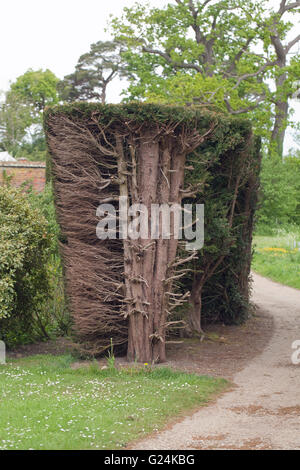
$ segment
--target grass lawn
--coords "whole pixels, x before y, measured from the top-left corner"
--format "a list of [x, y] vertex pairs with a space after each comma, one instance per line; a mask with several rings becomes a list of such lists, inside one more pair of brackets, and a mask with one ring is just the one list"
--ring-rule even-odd
[[152, 368], [148, 366], [127, 368], [120, 371], [114, 368], [99, 370], [97, 363], [89, 367], [73, 370], [70, 366], [74, 359], [69, 355], [58, 356], [38, 355], [22, 359], [10, 360], [6, 365], [0, 365], [0, 449], [119, 449], [134, 439], [142, 437], [148, 433], [161, 428], [170, 418], [178, 415], [182, 412], [205, 404], [228, 385], [224, 379], [217, 379], [172, 371], [164, 367]]
[[252, 269], [256, 272], [275, 281], [292, 287], [300, 289], [300, 247], [294, 248], [293, 243], [295, 241], [300, 242], [300, 234], [292, 234], [281, 233], [271, 236], [254, 236], [254, 244], [255, 252], [252, 264]]

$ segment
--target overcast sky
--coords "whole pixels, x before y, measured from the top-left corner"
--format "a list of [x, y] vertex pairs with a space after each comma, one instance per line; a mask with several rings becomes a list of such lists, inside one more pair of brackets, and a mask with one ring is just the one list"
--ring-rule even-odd
[[[104, 31], [109, 15], [119, 15], [123, 7], [133, 5], [135, 0], [28, 0], [0, 0], [0, 15], [1, 19], [0, 34], [0, 62], [1, 66], [0, 79], [0, 90], [7, 90], [10, 82], [30, 68], [35, 70], [48, 68], [60, 78], [72, 72], [80, 55], [88, 51], [91, 43], [100, 40], [108, 39], [108, 35]], [[122, 85], [114, 82], [108, 91], [108, 99], [112, 102], [118, 102]], [[162, 6], [168, 2], [164, 0], [150, 0], [150, 4], [154, 6]], [[293, 146], [293, 140], [290, 133], [286, 143], [286, 148]], [[300, 104], [293, 119], [299, 120], [300, 114]], [[280, 0], [270, 0], [276, 7]]]

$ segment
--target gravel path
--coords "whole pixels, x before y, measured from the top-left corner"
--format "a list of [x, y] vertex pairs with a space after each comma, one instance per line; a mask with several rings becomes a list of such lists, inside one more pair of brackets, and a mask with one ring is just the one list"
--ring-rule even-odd
[[274, 332], [273, 336], [262, 353], [251, 360], [245, 368], [234, 376], [235, 387], [209, 406], [204, 407], [198, 412], [147, 440], [135, 444], [134, 449], [149, 449], [153, 450], [166, 449], [300, 449], [300, 365], [293, 365], [291, 358], [293, 341], [300, 340], [300, 291], [273, 282], [258, 275], [254, 274], [253, 302], [261, 309], [273, 315], [274, 319]]

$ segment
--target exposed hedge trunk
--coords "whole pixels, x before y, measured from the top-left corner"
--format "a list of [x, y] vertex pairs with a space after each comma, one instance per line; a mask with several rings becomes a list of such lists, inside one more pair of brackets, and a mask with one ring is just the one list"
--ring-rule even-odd
[[165, 361], [165, 336], [168, 302], [167, 294], [172, 288], [170, 277], [172, 272], [171, 265], [175, 258], [177, 249], [177, 242], [175, 238], [151, 240], [151, 205], [156, 204], [181, 202], [181, 195], [180, 190], [183, 186], [185, 151], [177, 137], [163, 136], [149, 126], [138, 139], [130, 137], [130, 153], [131, 161], [127, 159], [121, 138], [117, 137], [117, 154], [121, 196], [130, 196], [130, 203], [135, 204], [142, 204], [148, 209], [149, 219], [149, 237], [135, 240], [125, 239], [124, 244], [125, 297], [127, 305], [126, 315], [129, 321], [128, 344], [128, 359], [144, 362], [159, 361]]

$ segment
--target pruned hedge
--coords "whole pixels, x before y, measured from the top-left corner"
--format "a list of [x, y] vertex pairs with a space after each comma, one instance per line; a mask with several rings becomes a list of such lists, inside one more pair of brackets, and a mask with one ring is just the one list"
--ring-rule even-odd
[[[171, 319], [188, 321], [190, 332], [201, 334], [201, 318], [211, 321], [238, 322], [245, 318], [249, 309], [249, 277], [253, 221], [256, 204], [260, 163], [259, 143], [253, 138], [250, 122], [210, 110], [135, 103], [120, 105], [102, 105], [94, 103], [76, 103], [48, 108], [45, 113], [45, 128], [49, 150], [49, 165], [54, 185], [57, 213], [62, 233], [62, 252], [65, 269], [66, 289], [75, 324], [75, 331], [82, 348], [96, 354], [107, 349], [111, 339], [116, 347], [127, 344], [129, 323], [129, 344], [132, 344], [132, 331], [140, 331], [142, 344], [133, 343], [131, 356], [144, 344], [149, 353], [139, 356], [138, 360], [164, 360], [165, 334]], [[147, 249], [122, 240], [99, 240], [96, 236], [96, 209], [101, 202], [116, 200], [124, 188], [124, 179], [120, 174], [124, 175], [130, 200], [149, 203], [149, 193], [154, 202], [178, 202], [196, 202], [205, 204], [205, 244], [186, 269], [182, 270], [181, 260], [187, 257], [180, 246], [171, 243], [167, 251], [169, 258], [164, 258], [167, 248], [156, 242], [141, 264], [149, 267], [139, 278], [134, 273], [140, 272], [131, 253]], [[187, 291], [191, 292], [189, 305], [181, 306], [180, 295], [187, 300]], [[147, 182], [146, 173], [150, 183], [149, 191], [145, 190]], [[156, 269], [160, 261], [165, 269]], [[157, 176], [153, 179], [151, 167]], [[152, 255], [158, 262], [153, 264]], [[166, 284], [162, 290], [160, 284]]]

